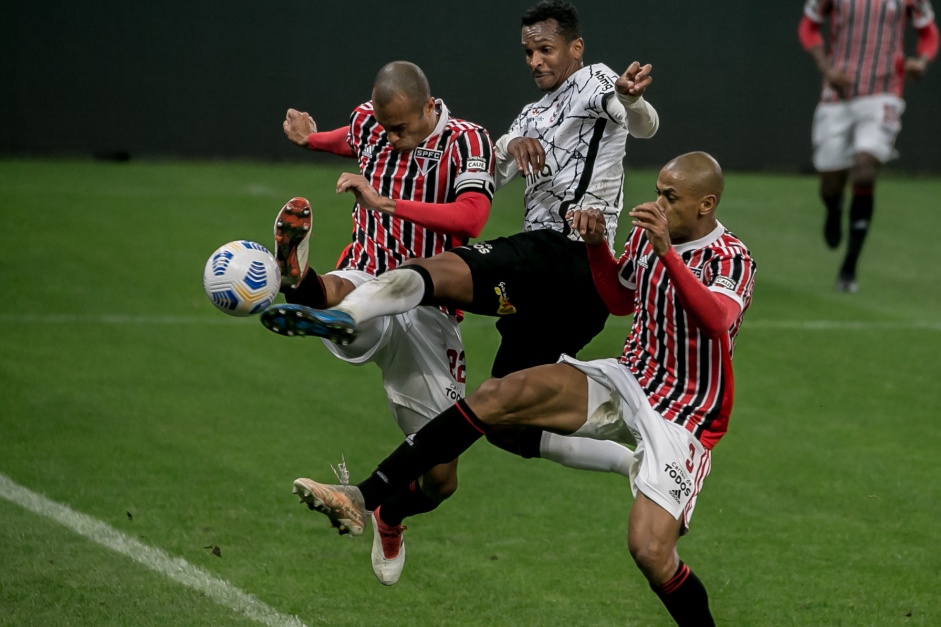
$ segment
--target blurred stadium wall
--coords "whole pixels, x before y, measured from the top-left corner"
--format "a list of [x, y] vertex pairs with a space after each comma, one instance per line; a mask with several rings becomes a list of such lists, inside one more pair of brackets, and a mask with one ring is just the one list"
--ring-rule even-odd
[[[523, 105], [540, 97], [528, 74], [520, 48], [519, 16], [530, 0], [483, 0], [472, 2], [362, 0], [341, 2], [288, 0], [283, 2], [180, 0], [146, 3], [109, 0], [86, 2], [6, 0], [0, 4], [0, 156], [93, 155], [105, 158], [167, 157], [290, 160], [310, 158], [284, 140], [280, 127], [286, 107], [309, 111], [323, 130], [346, 124], [351, 107], [367, 99], [375, 72], [387, 61], [404, 58], [424, 67], [436, 96], [444, 98], [455, 114], [484, 124], [495, 138], [503, 133]], [[604, 62], [620, 73], [632, 59], [654, 64], [654, 82], [647, 95], [661, 115], [661, 131], [652, 141], [631, 141], [627, 159], [634, 167], [657, 166], [675, 154], [694, 149], [710, 150], [728, 169], [806, 171], [810, 166], [809, 130], [820, 82], [813, 64], [797, 43], [796, 30], [803, 4], [800, 0], [783, 2], [664, 0], [584, 0], [575, 2], [582, 16], [587, 62]], [[898, 147], [903, 157], [892, 166], [898, 170], [941, 172], [941, 115], [941, 68], [933, 67], [922, 84], [907, 86], [908, 109]]]

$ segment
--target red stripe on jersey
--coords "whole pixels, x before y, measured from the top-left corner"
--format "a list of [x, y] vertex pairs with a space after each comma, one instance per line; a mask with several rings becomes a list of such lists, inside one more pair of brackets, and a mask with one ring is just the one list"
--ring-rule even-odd
[[755, 268], [749, 252], [735, 236], [726, 230], [715, 239], [699, 248], [685, 250], [679, 256], [702, 283], [711, 288], [731, 291], [742, 303], [742, 311], [728, 332], [712, 339], [696, 326], [693, 318], [684, 308], [663, 263], [655, 254], [642, 229], [634, 229], [629, 237], [620, 261], [622, 278], [636, 285], [634, 320], [620, 360], [630, 370], [644, 390], [650, 404], [663, 418], [680, 424], [698, 437], [705, 447], [712, 448], [727, 430], [734, 394], [734, 382], [731, 362], [735, 338], [751, 300]]
[[[358, 160], [361, 173], [381, 196], [396, 199], [421, 201], [436, 204], [452, 202], [465, 187], [463, 182], [458, 190], [458, 177], [468, 169], [468, 159], [491, 177], [489, 184], [469, 185], [466, 189], [484, 193], [492, 199], [493, 154], [488, 133], [480, 126], [450, 117], [443, 103], [437, 100], [439, 115], [443, 116], [435, 131], [420, 147], [408, 152], [396, 152], [389, 143], [384, 130], [376, 119], [371, 101], [359, 106], [352, 112], [349, 139]], [[452, 234], [428, 229], [407, 220], [363, 208], [356, 204], [352, 213], [354, 228], [352, 242], [348, 253], [341, 261], [342, 270], [356, 268], [376, 275], [394, 268], [414, 257], [429, 257], [466, 243], [466, 239]]]

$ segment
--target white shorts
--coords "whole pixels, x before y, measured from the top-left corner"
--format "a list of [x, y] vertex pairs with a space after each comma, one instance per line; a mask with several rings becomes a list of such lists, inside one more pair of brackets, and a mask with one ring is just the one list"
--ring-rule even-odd
[[662, 507], [683, 524], [684, 529], [688, 528], [698, 495], [711, 469], [711, 453], [685, 428], [665, 419], [652, 409], [641, 387], [629, 370], [614, 359], [604, 359], [585, 362], [563, 355], [560, 362], [569, 364], [583, 372], [588, 378], [589, 394], [586, 423], [573, 436], [615, 440], [627, 444], [636, 444], [635, 453], [637, 460], [632, 478], [632, 491], [635, 497], [639, 491]]
[[856, 98], [845, 102], [819, 103], [816, 109], [812, 125], [813, 161], [817, 171], [835, 171], [849, 169], [853, 164], [855, 155], [863, 152], [873, 155], [881, 164], [898, 157], [895, 147], [895, 141], [901, 129], [901, 117], [905, 109], [905, 101], [892, 94], [880, 94]]
[[[457, 319], [437, 308], [421, 306], [402, 314], [377, 318], [359, 326], [359, 335], [350, 345], [342, 346], [325, 339], [323, 343], [334, 356], [355, 365], [374, 363], [379, 366], [391, 413], [405, 436], [415, 433], [430, 420], [465, 396], [466, 390], [464, 350]], [[372, 275], [357, 270], [342, 270], [329, 273], [351, 281], [356, 286], [372, 279]]]

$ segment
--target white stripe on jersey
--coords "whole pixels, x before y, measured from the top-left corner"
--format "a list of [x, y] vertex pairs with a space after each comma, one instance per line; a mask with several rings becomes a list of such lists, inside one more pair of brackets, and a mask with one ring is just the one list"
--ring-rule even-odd
[[601, 209], [605, 215], [612, 248], [623, 197], [625, 143], [629, 130], [622, 115], [612, 117], [606, 109], [608, 99], [616, 97], [613, 85], [619, 76], [604, 64], [593, 64], [582, 68], [569, 77], [560, 87], [537, 102], [527, 105], [510, 128], [510, 135], [539, 138], [546, 151], [546, 165], [542, 172], [528, 176], [526, 182], [524, 231], [551, 229], [565, 233], [573, 240], [580, 239], [577, 233], [572, 233], [563, 216], [570, 209], [593, 207]]

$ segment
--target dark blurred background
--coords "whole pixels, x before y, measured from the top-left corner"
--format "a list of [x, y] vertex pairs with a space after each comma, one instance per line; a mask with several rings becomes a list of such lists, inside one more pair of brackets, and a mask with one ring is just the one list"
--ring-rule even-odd
[[[5, 0], [0, 6], [0, 156], [93, 155], [104, 158], [223, 158], [262, 160], [310, 159], [281, 135], [283, 112], [291, 106], [310, 112], [323, 130], [345, 125], [352, 107], [368, 99], [375, 72], [387, 61], [404, 58], [423, 66], [435, 95], [444, 99], [455, 114], [485, 125], [495, 138], [504, 132], [523, 105], [540, 97], [525, 67], [520, 45], [520, 15], [532, 1], [457, 3], [424, 0], [336, 2], [181, 1], [140, 3], [112, 0], [85, 2]], [[628, 161], [631, 165], [657, 167], [676, 154], [697, 148], [712, 152], [726, 169], [810, 171], [810, 124], [820, 85], [819, 75], [795, 35], [804, 2], [638, 0], [618, 1], [575, 1], [582, 17], [587, 62], [604, 62], [620, 73], [632, 59], [654, 64], [654, 81], [646, 97], [660, 111], [661, 130], [652, 141], [629, 141]], [[907, 172], [941, 172], [941, 115], [941, 77], [935, 67], [921, 84], [907, 84], [904, 128], [897, 144], [902, 157], [890, 167]]]

